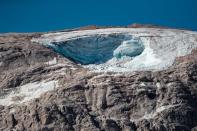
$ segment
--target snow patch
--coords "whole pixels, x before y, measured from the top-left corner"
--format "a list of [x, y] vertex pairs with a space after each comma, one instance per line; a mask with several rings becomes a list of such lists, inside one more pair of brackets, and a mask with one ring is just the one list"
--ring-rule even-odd
[[51, 66], [52, 65], [58, 64], [57, 63], [57, 58], [55, 56], [54, 59], [50, 61], [46, 62], [46, 64]]
[[149, 113], [145, 113], [142, 117], [138, 118], [132, 118], [129, 120], [134, 121], [139, 121], [145, 119], [152, 119], [156, 117], [156, 115], [157, 115], [162, 112], [171, 108], [173, 108], [181, 105], [179, 104], [175, 104], [177, 105], [169, 105], [161, 106], [157, 108], [156, 109], [154, 112]]
[[20, 104], [28, 102], [36, 98], [39, 98], [42, 94], [46, 92], [51, 91], [58, 87], [58, 82], [56, 81], [42, 81], [44, 82], [39, 82], [29, 83], [20, 87], [17, 87], [15, 91], [13, 91], [7, 95], [6, 95], [2, 98], [0, 98], [0, 105], [8, 106], [12, 104]]

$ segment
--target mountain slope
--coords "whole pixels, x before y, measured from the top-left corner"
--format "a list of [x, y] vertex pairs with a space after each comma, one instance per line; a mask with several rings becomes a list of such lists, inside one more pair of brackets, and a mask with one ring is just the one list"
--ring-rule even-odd
[[107, 28], [105, 29], [70, 31], [40, 34], [35, 33], [31, 34], [10, 34], [0, 36], [0, 130], [79, 130], [83, 131], [96, 130], [117, 131], [121, 130], [126, 131], [133, 130], [168, 131], [166, 130], [177, 131], [181, 130], [188, 131], [197, 129], [197, 58], [197, 32], [171, 29], [149, 28]]

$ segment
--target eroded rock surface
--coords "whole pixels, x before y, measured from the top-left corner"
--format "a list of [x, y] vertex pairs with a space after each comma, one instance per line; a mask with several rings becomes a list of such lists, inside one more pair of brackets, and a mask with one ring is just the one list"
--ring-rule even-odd
[[[0, 117], [0, 130], [16, 130], [20, 131], [25, 130], [51, 131], [55, 130], [82, 131], [161, 131], [195, 131], [197, 128], [197, 52], [195, 48], [190, 54], [176, 58], [173, 65], [164, 70], [154, 71], [140, 71], [119, 73], [113, 72], [93, 72], [60, 55], [53, 50], [38, 43], [32, 42], [32, 38], [39, 38], [41, 34], [12, 34], [10, 35], [0, 36]], [[37, 97], [35, 91], [44, 92]], [[50, 84], [51, 81], [58, 82], [54, 84]], [[28, 90], [21, 90], [28, 87]], [[32, 84], [30, 89], [28, 84]], [[34, 96], [29, 94], [34, 93]]]

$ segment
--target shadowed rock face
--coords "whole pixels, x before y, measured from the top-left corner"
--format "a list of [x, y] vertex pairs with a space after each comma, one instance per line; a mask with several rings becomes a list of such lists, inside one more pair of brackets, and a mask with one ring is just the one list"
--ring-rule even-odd
[[[31, 42], [32, 37], [41, 37], [37, 34], [15, 34], [0, 37], [0, 97], [0, 130], [7, 130], [66, 130], [87, 131], [91, 130], [96, 131], [157, 131], [188, 131], [197, 129], [197, 65], [197, 51], [194, 49], [190, 54], [176, 58], [174, 64], [166, 70], [154, 71], [143, 71], [120, 73], [101, 73], [91, 72], [79, 65], [60, 55], [53, 50], [37, 43]], [[29, 97], [30, 92], [37, 91], [37, 87], [41, 91], [45, 91], [41, 96], [22, 103], [20, 102]], [[44, 88], [45, 84], [40, 84], [53, 81], [59, 81], [53, 90], [48, 91]], [[24, 93], [22, 89], [31, 83], [37, 83], [27, 91], [28, 93], [21, 96], [18, 95]], [[8, 95], [14, 90], [14, 97]]]
[[43, 75], [48, 72], [46, 68], [45, 70], [44, 67], [45, 63], [51, 60], [55, 57], [58, 57], [58, 55], [45, 47], [41, 46], [37, 44], [32, 44], [30, 41], [32, 37], [31, 35], [27, 36], [27, 35], [12, 35], [10, 36], [1, 36], [0, 39], [0, 64], [1, 62], [0, 69], [0, 80], [1, 84], [0, 85], [0, 89], [5, 88], [13, 88], [22, 84], [29, 83], [29, 82], [36, 81], [42, 79], [42, 75]]

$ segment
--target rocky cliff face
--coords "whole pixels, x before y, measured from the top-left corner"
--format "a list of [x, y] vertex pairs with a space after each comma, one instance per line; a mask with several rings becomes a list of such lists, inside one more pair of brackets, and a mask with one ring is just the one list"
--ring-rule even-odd
[[[133, 56], [128, 54], [132, 54], [130, 48], [137, 47], [133, 41], [127, 46], [123, 46], [128, 39], [118, 34], [125, 34], [125, 31], [120, 30], [113, 32], [107, 30], [97, 31], [93, 34], [82, 31], [76, 32], [62, 32], [46, 34], [9, 34], [0, 36], [0, 130], [38, 130], [51, 131], [55, 130], [82, 131], [162, 131], [197, 131], [197, 125], [197, 33], [193, 32], [177, 30], [161, 29], [131, 29], [129, 40], [134, 36], [142, 42], [144, 48], [142, 52]], [[126, 54], [121, 60], [113, 58], [113, 50], [121, 48], [121, 54]], [[140, 69], [132, 66], [126, 66], [130, 61], [135, 62], [143, 57]], [[154, 58], [161, 59], [160, 63], [152, 62], [154, 65], [149, 64]], [[147, 46], [147, 38], [151, 49], [143, 53]], [[104, 61], [95, 62], [96, 57], [98, 60], [105, 57]], [[91, 63], [83, 63], [83, 60], [87, 60]], [[156, 57], [146, 57], [151, 55]], [[148, 64], [143, 63], [145, 60]], [[167, 34], [164, 32], [172, 32]], [[125, 66], [128, 69], [124, 70]]]

